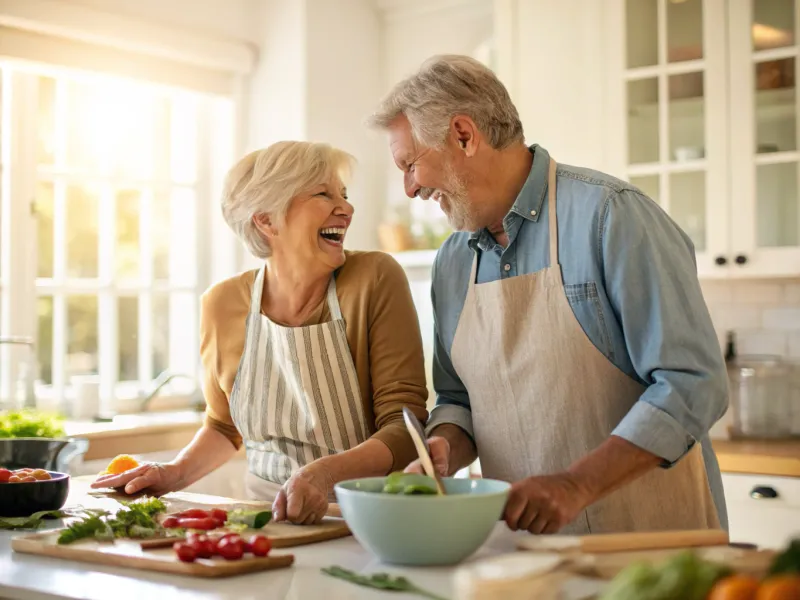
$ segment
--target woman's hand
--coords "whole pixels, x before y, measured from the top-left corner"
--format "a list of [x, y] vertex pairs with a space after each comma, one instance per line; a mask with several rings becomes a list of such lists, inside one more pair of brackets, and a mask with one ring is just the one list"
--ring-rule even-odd
[[132, 494], [145, 490], [152, 495], [159, 496], [178, 489], [182, 478], [181, 470], [177, 465], [170, 463], [146, 463], [117, 475], [110, 474], [98, 477], [90, 486], [95, 489], [104, 488], [124, 488], [125, 493]]
[[286, 482], [278, 493], [273, 503], [273, 515], [275, 521], [288, 521], [293, 523], [306, 525], [319, 523], [327, 512], [329, 495], [333, 488], [333, 479], [329, 471], [319, 460], [299, 470]]

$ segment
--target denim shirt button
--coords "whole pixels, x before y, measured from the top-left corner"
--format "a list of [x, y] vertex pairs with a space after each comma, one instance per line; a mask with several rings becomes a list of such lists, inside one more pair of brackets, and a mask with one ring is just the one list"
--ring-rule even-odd
[[531, 210], [530, 212], [531, 216], [535, 216], [534, 217], [537, 215], [537, 211], [535, 210]]
[[503, 267], [506, 272], [510, 271], [511, 267], [511, 265], [507, 263], [507, 264], [503, 265], [505, 266]]

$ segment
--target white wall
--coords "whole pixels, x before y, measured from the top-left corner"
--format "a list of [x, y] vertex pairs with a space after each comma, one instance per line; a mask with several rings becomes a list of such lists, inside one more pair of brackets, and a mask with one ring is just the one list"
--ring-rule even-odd
[[177, 27], [188, 30], [243, 41], [258, 42], [257, 20], [252, 16], [260, 11], [264, 0], [80, 0], [60, 0], [65, 3], [92, 8], [106, 12]]

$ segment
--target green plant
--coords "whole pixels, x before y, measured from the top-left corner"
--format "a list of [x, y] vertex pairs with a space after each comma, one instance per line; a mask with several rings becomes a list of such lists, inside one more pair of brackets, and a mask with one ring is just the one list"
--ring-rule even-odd
[[21, 438], [25, 437], [56, 438], [64, 436], [63, 417], [57, 414], [47, 413], [30, 409], [0, 412], [0, 438]]

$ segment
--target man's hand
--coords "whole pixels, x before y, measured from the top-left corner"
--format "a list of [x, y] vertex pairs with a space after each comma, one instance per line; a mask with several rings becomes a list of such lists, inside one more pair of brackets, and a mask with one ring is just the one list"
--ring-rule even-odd
[[[449, 475], [450, 445], [448, 441], [443, 437], [433, 437], [427, 440], [432, 460], [434, 467], [441, 476], [445, 477]], [[419, 458], [411, 463], [405, 470], [406, 473], [414, 473], [425, 474]]]
[[569, 473], [530, 477], [513, 484], [505, 507], [504, 520], [511, 530], [526, 530], [534, 534], [555, 533], [576, 518], [584, 508], [594, 501], [592, 495], [578, 483], [577, 479]]

